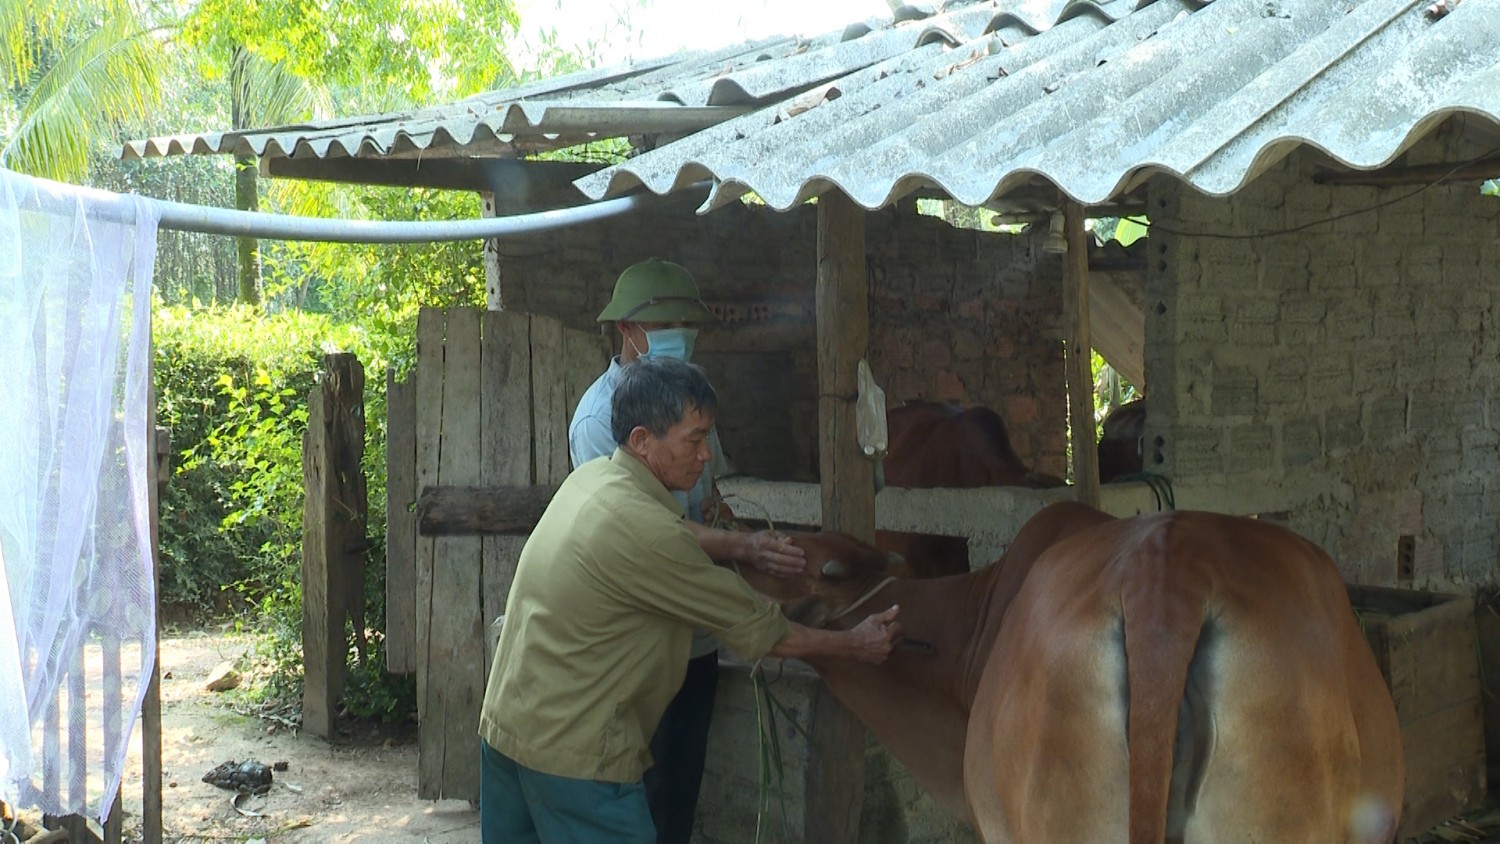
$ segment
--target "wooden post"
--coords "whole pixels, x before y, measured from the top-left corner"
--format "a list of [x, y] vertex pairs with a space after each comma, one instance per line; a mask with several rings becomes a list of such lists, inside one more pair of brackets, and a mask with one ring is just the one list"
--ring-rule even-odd
[[867, 541], [873, 541], [875, 526], [873, 464], [861, 454], [858, 444], [855, 417], [858, 361], [866, 356], [869, 333], [868, 288], [865, 254], [865, 212], [841, 193], [831, 191], [819, 196], [818, 209], [816, 308], [819, 397], [819, 444], [823, 527], [856, 535]]
[[[501, 277], [499, 249], [499, 240], [491, 238], [483, 241], [482, 252], [486, 278], [486, 310], [491, 311], [503, 310], [501, 291]], [[479, 191], [482, 207], [482, 217], [491, 218], [502, 215], [495, 194], [490, 191]]]
[[327, 398], [321, 388], [315, 386], [308, 397], [308, 426], [303, 440], [302, 463], [305, 496], [302, 550], [304, 685], [302, 726], [308, 733], [325, 738], [332, 737], [337, 708], [337, 694], [334, 690], [342, 671], [330, 664], [330, 650], [334, 643], [343, 643], [342, 626], [333, 602], [334, 589], [330, 543], [326, 526], [333, 507], [328, 499], [330, 466]]
[[352, 621], [357, 641], [363, 641], [363, 562], [365, 546], [366, 494], [361, 464], [364, 438], [363, 405], [363, 368], [351, 353], [324, 355], [322, 383], [310, 394], [308, 428], [304, 436], [302, 457], [305, 494], [302, 559], [304, 680], [303, 727], [311, 734], [330, 739], [333, 733], [339, 699], [347, 675], [345, 621]]
[[155, 582], [156, 610], [155, 650], [150, 678], [142, 709], [142, 753], [143, 763], [142, 826], [143, 844], [163, 844], [163, 787], [160, 650], [159, 646], [160, 628], [159, 501], [170, 474], [170, 431], [156, 426], [155, 394], [153, 389], [148, 429], [152, 436], [150, 454], [154, 455], [155, 481], [148, 486], [148, 501], [153, 577]]
[[[847, 532], [872, 542], [875, 524], [873, 464], [860, 453], [856, 427], [857, 363], [866, 355], [869, 333], [868, 288], [865, 252], [865, 212], [844, 194], [832, 190], [819, 196], [818, 211], [816, 306], [819, 398], [819, 445], [823, 528]], [[804, 841], [856, 842], [863, 799], [865, 732], [820, 683], [809, 736], [811, 764], [806, 783]]]
[[1088, 236], [1085, 230], [1083, 208], [1078, 203], [1064, 199], [1063, 204], [1065, 238], [1068, 250], [1064, 258], [1064, 309], [1066, 317], [1065, 355], [1071, 436], [1073, 475], [1077, 500], [1094, 507], [1100, 504], [1099, 474], [1095, 433], [1090, 331], [1088, 249]]

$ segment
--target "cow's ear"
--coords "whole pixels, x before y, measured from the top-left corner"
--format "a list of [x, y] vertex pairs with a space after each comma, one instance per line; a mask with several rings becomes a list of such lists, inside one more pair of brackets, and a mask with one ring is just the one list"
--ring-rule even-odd
[[823, 577], [833, 579], [841, 579], [846, 577], [847, 575], [844, 565], [838, 559], [830, 559], [821, 567], [821, 573]]

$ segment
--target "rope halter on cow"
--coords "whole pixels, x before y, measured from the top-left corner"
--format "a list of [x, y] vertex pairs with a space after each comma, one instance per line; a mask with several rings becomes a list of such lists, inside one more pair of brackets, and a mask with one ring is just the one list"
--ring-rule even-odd
[[848, 615], [871, 599], [886, 586], [898, 579], [894, 576], [887, 576], [863, 594], [850, 605], [829, 618], [827, 622], [833, 622]]

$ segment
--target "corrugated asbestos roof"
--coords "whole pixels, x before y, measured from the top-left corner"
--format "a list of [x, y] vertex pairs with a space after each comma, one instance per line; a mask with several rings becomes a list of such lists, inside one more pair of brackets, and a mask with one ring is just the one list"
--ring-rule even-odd
[[577, 182], [591, 196], [619, 195], [643, 186], [661, 194], [708, 178], [717, 185], [705, 209], [752, 191], [773, 207], [784, 210], [835, 185], [866, 208], [875, 209], [917, 189], [935, 188], [969, 205], [982, 205], [1040, 176], [1085, 205], [1102, 203], [1160, 173], [1173, 174], [1209, 194], [1230, 194], [1298, 145], [1312, 145], [1353, 168], [1382, 167], [1447, 116], [1468, 112], [1500, 125], [1500, 0], [1462, 0], [1445, 16], [1428, 12], [1433, 0], [987, 0], [905, 8], [893, 20], [869, 21], [812, 39], [785, 38], [570, 75], [426, 110], [231, 134], [185, 136], [131, 143], [126, 158], [198, 151], [300, 157], [485, 154], [597, 136], [660, 134], [668, 142]]

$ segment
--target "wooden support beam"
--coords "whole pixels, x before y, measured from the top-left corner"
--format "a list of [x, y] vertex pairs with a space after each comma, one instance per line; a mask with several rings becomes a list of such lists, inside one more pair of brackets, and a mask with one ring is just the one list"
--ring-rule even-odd
[[111, 805], [111, 809], [104, 825], [102, 838], [103, 844], [121, 844], [123, 837], [123, 800], [118, 790], [115, 798]]
[[[518, 311], [491, 311], [481, 316], [481, 483], [488, 487], [531, 486], [535, 477], [533, 449], [535, 444], [532, 382], [531, 323], [539, 318]], [[483, 668], [476, 687], [481, 700], [499, 636], [492, 623], [504, 612], [529, 527], [523, 533], [482, 537], [481, 619], [485, 626]], [[603, 363], [593, 366], [596, 374], [604, 369]], [[530, 523], [540, 518], [540, 509]]]
[[1077, 498], [1081, 502], [1097, 508], [1100, 503], [1099, 477], [1093, 406], [1093, 383], [1091, 359], [1088, 235], [1084, 228], [1083, 207], [1069, 199], [1063, 202], [1064, 232], [1067, 248], [1064, 258], [1065, 364], [1069, 402], [1073, 476]]
[[857, 364], [867, 353], [869, 330], [868, 285], [865, 251], [865, 211], [840, 192], [832, 191], [819, 196], [818, 209], [816, 304], [819, 399], [819, 446], [823, 528], [846, 532], [872, 542], [874, 535], [874, 466], [859, 450], [856, 428]]
[[[868, 281], [865, 246], [865, 211], [842, 193], [832, 189], [818, 197], [817, 270], [816, 293], [820, 478], [823, 529], [841, 530], [873, 543], [875, 527], [874, 465], [860, 453], [856, 430], [857, 364], [867, 353], [869, 333]], [[810, 753], [815, 762], [805, 783], [803, 841], [857, 842], [864, 787], [865, 731], [820, 684], [809, 730]]]
[[558, 488], [557, 484], [535, 486], [521, 485], [487, 487], [467, 486], [429, 486], [423, 488], [417, 500], [416, 512], [419, 535], [426, 536], [502, 535], [525, 535], [533, 529]]

